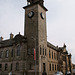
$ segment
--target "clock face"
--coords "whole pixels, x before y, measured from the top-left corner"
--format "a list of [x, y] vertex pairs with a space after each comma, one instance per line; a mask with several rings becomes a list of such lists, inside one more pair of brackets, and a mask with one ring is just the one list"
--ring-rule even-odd
[[32, 11], [28, 13], [28, 17], [31, 18], [34, 16], [34, 12]]
[[44, 19], [45, 18], [44, 13], [40, 13], [41, 18]]

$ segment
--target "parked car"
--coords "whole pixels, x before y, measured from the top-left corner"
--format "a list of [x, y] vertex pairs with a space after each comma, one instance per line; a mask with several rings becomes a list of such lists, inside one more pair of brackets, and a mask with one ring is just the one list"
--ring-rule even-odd
[[61, 71], [57, 71], [57, 73], [56, 71], [54, 75], [64, 75]]
[[71, 75], [71, 72], [69, 71], [65, 74], [67, 75]]

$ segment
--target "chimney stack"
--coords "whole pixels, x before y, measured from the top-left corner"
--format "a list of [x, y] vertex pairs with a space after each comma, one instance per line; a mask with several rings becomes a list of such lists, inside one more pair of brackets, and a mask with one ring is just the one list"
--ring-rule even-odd
[[11, 32], [10, 37], [10, 39], [13, 39], [13, 35], [14, 36]]
[[0, 41], [4, 40], [3, 39], [2, 35], [0, 38]]

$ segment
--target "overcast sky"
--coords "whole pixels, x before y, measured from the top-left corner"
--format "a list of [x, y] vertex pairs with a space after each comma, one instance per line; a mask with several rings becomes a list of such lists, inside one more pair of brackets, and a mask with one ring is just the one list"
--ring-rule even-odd
[[[68, 52], [72, 54], [72, 61], [75, 65], [75, 57], [74, 59], [75, 55], [75, 0], [43, 0], [46, 2], [44, 3], [46, 8], [48, 9], [47, 14], [47, 40], [51, 43], [56, 46], [58, 45], [59, 47], [63, 46], [64, 42], [66, 44]], [[14, 35], [14, 36], [20, 32], [23, 36], [24, 32], [24, 15], [25, 17], [24, 13], [25, 13], [23, 8], [21, 7], [26, 6], [27, 2], [26, 4], [26, 0], [0, 0], [0, 36], [3, 36], [4, 39], [9, 39], [11, 31]]]

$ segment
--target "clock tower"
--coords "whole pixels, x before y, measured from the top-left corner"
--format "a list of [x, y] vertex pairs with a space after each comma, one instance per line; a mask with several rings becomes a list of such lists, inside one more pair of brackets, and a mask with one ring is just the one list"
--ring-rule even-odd
[[[24, 36], [28, 37], [27, 38], [27, 51], [28, 53], [30, 49], [30, 52], [28, 56], [27, 54], [27, 63], [29, 66], [30, 62], [34, 68], [35, 66], [33, 55], [31, 58], [31, 55], [33, 51], [34, 47], [36, 50], [36, 73], [37, 71], [38, 75], [42, 75], [43, 72], [47, 72], [47, 62], [46, 64], [47, 60], [47, 38], [46, 23], [46, 12], [47, 10], [44, 6], [44, 1], [42, 0], [27, 0], [27, 6], [23, 7], [25, 10], [25, 23], [24, 32]], [[28, 70], [30, 69], [28, 68], [27, 68]]]

